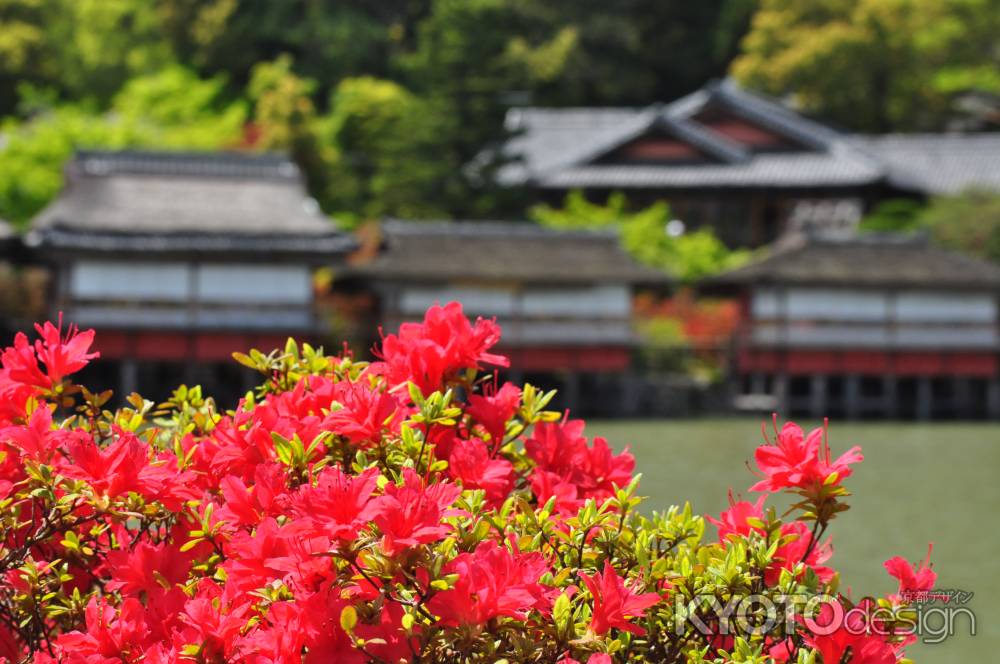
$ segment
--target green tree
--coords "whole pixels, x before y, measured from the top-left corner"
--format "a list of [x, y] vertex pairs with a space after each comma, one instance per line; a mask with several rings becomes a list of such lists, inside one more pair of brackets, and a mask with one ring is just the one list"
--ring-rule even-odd
[[919, 224], [928, 229], [933, 240], [939, 244], [976, 256], [1000, 263], [1000, 196], [996, 192], [981, 190], [971, 190], [958, 195], [934, 199], [919, 216]]
[[172, 64], [155, 73], [129, 80], [114, 97], [112, 110], [136, 125], [147, 128], [160, 147], [211, 148], [235, 144], [240, 140], [247, 117], [247, 106], [241, 99], [231, 103], [226, 99], [224, 78], [220, 76], [209, 79], [200, 79], [195, 72], [180, 65]]
[[217, 80], [200, 80], [187, 70], [169, 67], [160, 73], [131, 80], [116, 97], [109, 112], [95, 113], [79, 105], [65, 105], [24, 122], [8, 119], [0, 125], [0, 132], [5, 138], [0, 150], [0, 216], [23, 226], [58, 193], [63, 183], [63, 165], [76, 149], [90, 148], [119, 149], [128, 147], [214, 149], [234, 144], [240, 138], [245, 112], [241, 104], [221, 105], [219, 94], [222, 83]]
[[226, 73], [236, 89], [248, 83], [256, 65], [288, 53], [294, 60], [297, 74], [321, 83], [316, 100], [325, 100], [326, 93], [344, 77], [364, 75], [387, 76], [390, 70], [392, 58], [404, 48], [417, 23], [428, 11], [429, 0], [382, 0], [375, 2], [360, 0], [340, 0], [336, 2], [307, 0], [154, 0], [158, 12], [177, 53], [204, 73]]
[[0, 0], [0, 116], [12, 113], [16, 108], [18, 96], [17, 91], [18, 86], [27, 83], [38, 82], [45, 77], [43, 58], [46, 43], [44, 23], [44, 0]]
[[310, 191], [315, 193], [325, 191], [327, 186], [329, 169], [336, 157], [332, 147], [323, 143], [319, 135], [319, 116], [312, 99], [317, 86], [316, 81], [299, 76], [293, 70], [293, 59], [285, 53], [271, 62], [258, 63], [253, 70], [247, 93], [254, 105], [253, 118], [254, 128], [259, 134], [255, 147], [266, 150], [286, 151], [292, 156], [304, 172]]
[[134, 76], [152, 73], [176, 61], [157, 15], [148, 0], [46, 0], [49, 12], [46, 22], [46, 50], [56, 73], [56, 86], [66, 98], [76, 100], [91, 100], [102, 106], [107, 104], [125, 81]]
[[439, 159], [436, 150], [438, 134], [438, 116], [430, 111], [427, 103], [394, 82], [367, 77], [344, 79], [332, 94], [330, 104], [331, 112], [323, 121], [323, 141], [337, 148], [337, 159], [331, 168], [330, 179], [324, 200], [340, 221], [352, 224], [366, 219], [389, 215], [413, 218], [441, 216], [446, 213], [435, 202], [434, 193], [438, 183], [449, 175], [450, 165]]
[[621, 192], [612, 193], [605, 205], [589, 202], [580, 191], [568, 193], [561, 210], [542, 204], [531, 208], [530, 217], [544, 225], [557, 228], [590, 228], [611, 227], [619, 230], [623, 247], [639, 262], [664, 271], [683, 281], [691, 281], [736, 267], [746, 261], [750, 254], [745, 250], [729, 250], [708, 227], [678, 234], [671, 233], [668, 227], [671, 220], [668, 205], [662, 201], [637, 211], [630, 210], [625, 196]]
[[571, 3], [552, 3], [535, 0], [523, 0], [515, 5], [540, 34], [557, 34], [559, 30], [572, 30], [576, 39], [559, 76], [539, 82], [533, 89], [533, 103], [561, 105], [630, 105], [641, 106], [660, 101], [670, 101], [703, 85], [706, 80], [723, 75], [749, 22], [756, 0], [704, 0], [700, 2], [677, 0], [621, 0], [611, 3], [600, 0], [581, 0]]
[[876, 132], [938, 127], [949, 112], [951, 94], [970, 88], [1000, 92], [1000, 14], [995, 0], [763, 0], [742, 43], [741, 55], [732, 62], [731, 72], [742, 84], [775, 95], [790, 96], [805, 110], [855, 130]]
[[859, 225], [859, 230], [864, 233], [876, 233], [910, 232], [920, 228], [920, 215], [924, 207], [922, 202], [912, 199], [900, 199], [886, 200], [877, 205], [874, 210], [863, 218]]
[[[492, 171], [498, 164], [498, 152], [487, 150], [504, 139], [503, 118], [511, 103], [519, 94], [559, 75], [566, 59], [575, 46], [575, 35], [569, 30], [541, 31], [522, 10], [522, 3], [505, 0], [436, 0], [429, 15], [418, 25], [414, 50], [398, 58], [404, 81], [413, 92], [426, 101], [428, 111], [439, 118], [437, 156], [449, 166], [448, 177], [442, 179], [435, 198], [457, 216], [488, 214], [506, 194], [493, 186]], [[467, 166], [475, 160], [479, 163], [473, 174]]]

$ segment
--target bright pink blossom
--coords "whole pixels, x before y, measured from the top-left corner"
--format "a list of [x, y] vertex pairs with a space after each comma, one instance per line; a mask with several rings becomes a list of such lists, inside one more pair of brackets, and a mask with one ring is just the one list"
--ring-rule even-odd
[[359, 532], [386, 509], [385, 501], [373, 499], [372, 495], [377, 486], [379, 473], [377, 469], [369, 469], [356, 476], [345, 475], [339, 468], [331, 468], [324, 471], [315, 487], [309, 486], [302, 487], [294, 497], [293, 511], [302, 518], [296, 526], [298, 531], [325, 535], [333, 539], [348, 542], [357, 538]]
[[932, 549], [929, 545], [927, 556], [924, 561], [920, 562], [913, 566], [902, 557], [897, 556], [885, 561], [884, 566], [888, 573], [899, 581], [898, 593], [903, 596], [910, 593], [932, 590], [937, 580], [937, 575], [933, 570], [929, 561]]
[[482, 395], [474, 394], [469, 396], [469, 404], [466, 410], [474, 422], [479, 424], [489, 436], [492, 449], [503, 442], [507, 423], [515, 414], [521, 403], [521, 389], [509, 382], [503, 385], [499, 390], [495, 390], [492, 383], [488, 385]]
[[789, 488], [808, 490], [814, 490], [826, 484], [838, 484], [852, 473], [850, 465], [864, 460], [857, 445], [831, 462], [829, 446], [824, 441], [826, 429], [815, 429], [806, 436], [798, 425], [789, 422], [777, 433], [774, 445], [763, 445], [755, 451], [755, 461], [764, 478], [752, 487], [751, 491], [774, 492]]
[[35, 328], [41, 338], [35, 341], [34, 346], [38, 359], [45, 364], [47, 376], [54, 385], [61, 382], [64, 377], [78, 371], [87, 365], [89, 361], [100, 356], [98, 352], [88, 352], [95, 338], [94, 330], [79, 331], [75, 325], [70, 325], [63, 337], [61, 321], [58, 327], [49, 322], [42, 325], [36, 324]]
[[500, 340], [500, 327], [493, 321], [480, 318], [472, 325], [465, 316], [460, 303], [451, 302], [444, 306], [433, 306], [426, 312], [423, 323], [402, 323], [397, 334], [391, 334], [384, 337], [380, 353], [381, 361], [374, 364], [372, 370], [386, 377], [390, 384], [397, 385], [413, 382], [425, 396], [443, 388], [444, 384], [466, 369], [475, 369], [485, 364], [507, 367], [510, 363], [506, 357], [488, 352]]
[[662, 597], [656, 593], [636, 593], [634, 589], [628, 586], [610, 563], [606, 561], [602, 573], [581, 576], [593, 598], [593, 611], [590, 627], [598, 635], [607, 634], [613, 627], [639, 635], [645, 635], [645, 630], [629, 621], [635, 618], [643, 618], [646, 609], [661, 601]]
[[441, 618], [441, 624], [446, 626], [481, 625], [498, 616], [507, 616], [523, 620], [532, 608], [547, 612], [551, 605], [550, 595], [539, 583], [539, 578], [549, 569], [544, 559], [539, 553], [513, 553], [492, 540], [480, 544], [473, 553], [460, 554], [446, 566], [446, 572], [459, 575], [455, 587], [434, 595], [427, 607]]
[[409, 467], [404, 472], [404, 482], [402, 486], [390, 483], [385, 487], [385, 493], [377, 502], [378, 506], [374, 521], [383, 535], [382, 546], [386, 554], [393, 555], [406, 548], [437, 541], [447, 536], [451, 530], [450, 526], [442, 522], [442, 518], [463, 514], [451, 506], [461, 493], [461, 488], [448, 482], [425, 485], [418, 475]]
[[515, 473], [512, 465], [508, 460], [501, 458], [491, 458], [486, 444], [476, 438], [457, 442], [452, 449], [449, 459], [448, 473], [454, 479], [459, 480], [465, 489], [481, 489], [485, 491], [487, 500], [493, 506], [501, 504], [513, 490]]

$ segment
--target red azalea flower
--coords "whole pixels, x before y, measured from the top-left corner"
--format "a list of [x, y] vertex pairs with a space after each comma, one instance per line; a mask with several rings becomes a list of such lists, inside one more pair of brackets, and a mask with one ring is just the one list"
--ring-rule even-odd
[[175, 640], [182, 645], [196, 644], [200, 646], [202, 661], [232, 661], [228, 659], [235, 653], [237, 645], [236, 641], [248, 620], [249, 606], [224, 607], [218, 598], [211, 599], [203, 596], [196, 596], [188, 601], [179, 617], [180, 621], [184, 626], [175, 635]]
[[131, 491], [141, 492], [140, 472], [148, 465], [148, 445], [143, 443], [130, 432], [119, 432], [117, 439], [109, 446], [102, 449], [88, 436], [75, 436], [67, 440], [66, 447], [70, 458], [63, 462], [60, 469], [63, 474], [69, 477], [86, 481], [97, 494], [113, 498]]
[[512, 464], [505, 459], [491, 459], [486, 444], [476, 438], [457, 442], [453, 447], [449, 459], [448, 473], [452, 478], [461, 482], [464, 489], [484, 489], [489, 504], [495, 506], [502, 504], [513, 490], [515, 474]]
[[[781, 544], [775, 552], [771, 563], [765, 571], [764, 577], [767, 584], [773, 585], [778, 582], [782, 570], [791, 570], [802, 561], [806, 566], [811, 567], [821, 581], [827, 582], [833, 578], [834, 570], [821, 564], [832, 556], [832, 549], [829, 538], [826, 542], [811, 546], [812, 536], [809, 526], [801, 522], [782, 523], [781, 536], [790, 540]], [[735, 502], [730, 492], [730, 508], [721, 513], [719, 518], [705, 517], [708, 521], [717, 527], [719, 534], [719, 542], [723, 544], [728, 536], [735, 535], [746, 537], [753, 532], [764, 534], [766, 529], [748, 522], [752, 519], [764, 521], [763, 504], [767, 496], [762, 496], [754, 503], [743, 501]]]
[[88, 353], [96, 335], [93, 329], [79, 332], [75, 325], [70, 325], [67, 329], [65, 337], [62, 336], [61, 319], [57, 328], [50, 321], [42, 325], [35, 324], [35, 328], [41, 337], [34, 345], [38, 359], [44, 363], [48, 377], [52, 384], [58, 384], [65, 376], [75, 373], [87, 365], [89, 361], [100, 356], [98, 352]]
[[38, 358], [33, 347], [24, 333], [18, 332], [14, 339], [14, 345], [6, 348], [0, 357], [5, 371], [9, 379], [20, 384], [46, 389], [51, 387], [52, 382], [41, 369], [38, 364]]
[[551, 603], [545, 590], [537, 581], [549, 569], [540, 553], [515, 554], [491, 540], [479, 544], [473, 553], [462, 553], [446, 565], [446, 573], [459, 574], [454, 588], [433, 595], [427, 607], [441, 618], [441, 624], [447, 626], [482, 625], [496, 616], [507, 616], [524, 620], [531, 609], [536, 608], [545, 611], [550, 609]]
[[74, 631], [61, 635], [56, 642], [66, 656], [61, 661], [68, 662], [139, 661], [149, 630], [145, 622], [143, 605], [133, 598], [124, 599], [119, 612], [104, 599], [90, 598], [85, 611], [86, 632]]
[[191, 560], [191, 553], [181, 553], [178, 547], [165, 542], [157, 544], [140, 542], [132, 548], [117, 549], [109, 552], [107, 558], [108, 571], [112, 577], [105, 587], [111, 591], [119, 591], [124, 595], [138, 595], [144, 592], [148, 594], [159, 588], [167, 589], [186, 580]]
[[609, 561], [605, 561], [603, 573], [590, 576], [581, 574], [582, 578], [593, 598], [594, 604], [590, 627], [597, 635], [603, 635], [616, 628], [638, 635], [644, 635], [646, 631], [628, 620], [643, 617], [646, 609], [661, 601], [661, 596], [656, 593], [636, 594], [634, 589], [627, 586], [624, 579], [620, 577]]
[[350, 442], [363, 448], [374, 446], [381, 441], [386, 429], [391, 429], [391, 423], [399, 407], [398, 399], [383, 391], [364, 384], [341, 381], [334, 384], [333, 397], [340, 408], [330, 413], [324, 421], [324, 426], [338, 435], [347, 437]]
[[565, 516], [576, 515], [585, 502], [579, 495], [579, 488], [571, 482], [564, 479], [558, 474], [536, 468], [531, 475], [531, 490], [540, 505], [545, 505], [552, 497], [556, 498], [554, 508], [556, 512]]
[[777, 433], [774, 445], [763, 445], [755, 451], [755, 461], [764, 478], [752, 487], [751, 491], [775, 492], [788, 488], [813, 489], [823, 486], [835, 473], [836, 479], [832, 484], [838, 484], [852, 473], [850, 465], [864, 460], [859, 447], [855, 446], [831, 463], [829, 446], [824, 443], [825, 429], [815, 429], [806, 436], [798, 425], [789, 422]]
[[223, 519], [232, 523], [247, 526], [257, 525], [265, 516], [279, 516], [289, 507], [291, 500], [286, 483], [286, 478], [282, 466], [275, 464], [261, 464], [256, 467], [253, 484], [248, 487], [238, 476], [228, 475], [219, 480], [219, 487], [225, 500], [219, 512]]
[[[790, 541], [781, 544], [775, 552], [772, 562], [765, 571], [765, 582], [769, 585], [777, 585], [782, 569], [792, 570], [800, 561], [811, 568], [820, 580], [825, 583], [830, 581], [835, 575], [835, 571], [831, 568], [823, 565], [832, 555], [832, 546], [829, 538], [824, 542], [817, 542], [814, 546], [810, 527], [805, 523], [796, 521], [782, 524], [781, 531], [782, 537], [791, 537]], [[810, 555], [805, 556], [808, 550]]]
[[927, 556], [924, 561], [918, 563], [914, 566], [900, 556], [896, 556], [885, 561], [884, 566], [888, 573], [899, 581], [899, 587], [898, 591], [900, 595], [908, 593], [932, 590], [938, 578], [929, 561], [933, 546], [929, 544]]
[[[585, 664], [613, 664], [613, 660], [610, 655], [603, 653], [595, 653], [590, 655]], [[562, 659], [558, 660], [558, 664], [581, 664], [578, 660], [572, 658], [567, 653]]]
[[387, 484], [384, 495], [378, 499], [378, 513], [373, 519], [383, 535], [382, 548], [387, 555], [393, 555], [406, 548], [439, 540], [451, 533], [451, 527], [441, 522], [443, 518], [464, 514], [459, 510], [449, 509], [461, 493], [461, 488], [450, 483], [442, 482], [426, 486], [412, 468], [405, 468], [404, 473], [404, 485]]
[[385, 336], [379, 354], [383, 361], [372, 364], [372, 370], [385, 376], [391, 386], [413, 382], [425, 396], [440, 389], [460, 371], [477, 368], [484, 364], [506, 367], [510, 363], [506, 357], [487, 352], [500, 340], [500, 328], [494, 321], [478, 318], [473, 326], [465, 316], [460, 303], [451, 302], [444, 306], [433, 306], [426, 313], [423, 323], [405, 323], [400, 326], [398, 333]]
[[587, 498], [594, 498], [598, 503], [612, 496], [615, 488], [625, 486], [631, 481], [635, 462], [634, 458], [627, 450], [617, 455], [613, 455], [604, 437], [596, 437], [592, 447], [588, 447], [586, 438], [583, 434], [584, 424], [583, 420], [565, 420], [558, 422], [536, 424], [531, 435], [525, 442], [525, 451], [537, 463], [532, 475], [533, 490], [540, 503], [544, 503], [551, 495], [559, 495], [561, 507], [574, 513], [572, 492], [564, 485], [570, 484], [576, 487], [580, 503]]
[[[813, 623], [820, 628], [816, 633], [807, 632], [804, 638], [805, 644], [819, 653], [823, 662], [842, 662], [846, 654], [850, 653], [849, 660], [852, 664], [896, 664], [898, 656], [896, 647], [886, 641], [885, 636], [874, 631], [864, 624], [863, 611], [856, 611], [848, 613], [844, 609], [840, 613], [844, 616], [843, 623], [834, 628], [833, 621], [837, 613], [830, 604], [823, 604], [819, 615]], [[866, 602], [862, 601], [858, 607], [863, 609]]]
[[763, 506], [767, 496], [760, 496], [756, 502], [741, 501], [735, 502], [731, 490], [729, 496], [730, 508], [721, 513], [719, 519], [707, 515], [705, 519], [717, 527], [720, 543], [724, 543], [725, 539], [731, 534], [742, 536], [747, 536], [755, 530], [761, 531], [761, 529], [753, 527], [748, 523], [748, 519], [758, 519], [763, 521], [764, 517]]
[[42, 403], [32, 413], [27, 425], [13, 425], [0, 430], [0, 442], [5, 442], [17, 452], [41, 463], [50, 463], [62, 438], [74, 435], [72, 432], [53, 430], [51, 413], [48, 406]]
[[252, 534], [242, 530], [235, 533], [225, 546], [227, 559], [223, 566], [226, 572], [227, 590], [231, 587], [241, 592], [246, 592], [262, 587], [283, 576], [279, 561], [288, 555], [290, 533], [280, 528], [274, 518], [267, 517], [259, 524]]
[[482, 395], [474, 394], [469, 396], [469, 401], [466, 411], [474, 422], [479, 424], [487, 433], [492, 447], [502, 443], [505, 434], [507, 422], [514, 416], [521, 403], [521, 389], [509, 382], [503, 385], [499, 390], [495, 390], [495, 383], [489, 383]]
[[316, 486], [303, 486], [293, 498], [293, 512], [302, 519], [292, 526], [299, 531], [326, 535], [332, 539], [348, 542], [357, 538], [360, 531], [385, 509], [380, 499], [371, 499], [378, 483], [379, 470], [371, 468], [356, 476], [345, 475], [338, 467], [324, 469]]

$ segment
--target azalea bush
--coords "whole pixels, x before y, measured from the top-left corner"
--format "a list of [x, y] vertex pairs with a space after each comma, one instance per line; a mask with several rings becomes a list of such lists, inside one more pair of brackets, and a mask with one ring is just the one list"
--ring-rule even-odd
[[[224, 411], [196, 387], [181, 387], [161, 406], [131, 394], [125, 407], [109, 411], [110, 393], [94, 393], [72, 382], [71, 375], [96, 359], [93, 332], [40, 324], [34, 341], [20, 333], [0, 357], [0, 660], [8, 662], [253, 662], [257, 663], [340, 662], [701, 662], [889, 663], [899, 661], [912, 635], [911, 592], [932, 588], [935, 574], [895, 558], [885, 565], [900, 582], [899, 594], [853, 601], [838, 592], [826, 528], [847, 508], [845, 482], [861, 456], [856, 447], [833, 459], [823, 429], [806, 434], [793, 423], [775, 427], [756, 453], [756, 500], [736, 500], [718, 517], [702, 518], [686, 506], [648, 513], [641, 509], [640, 486], [629, 451], [615, 453], [603, 438], [586, 439], [583, 422], [546, 408], [554, 393], [498, 381], [490, 369], [508, 362], [493, 351], [501, 332], [493, 320], [469, 321], [453, 302], [383, 338], [376, 362], [368, 363], [290, 342], [281, 352], [238, 354], [235, 359], [260, 371], [263, 382], [231, 411]], [[735, 629], [713, 607], [752, 597], [755, 606], [785, 605], [789, 596], [813, 605], [764, 629], [757, 608]], [[781, 491], [796, 497], [792, 511], [779, 516], [766, 500]]]

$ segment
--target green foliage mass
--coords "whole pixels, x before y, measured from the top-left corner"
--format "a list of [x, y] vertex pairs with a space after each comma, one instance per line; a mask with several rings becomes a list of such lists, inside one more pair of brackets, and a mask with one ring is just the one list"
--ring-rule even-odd
[[145, 147], [208, 149], [230, 146], [239, 139], [246, 112], [241, 102], [219, 106], [220, 80], [200, 80], [188, 70], [178, 67], [130, 80], [105, 113], [95, 113], [80, 105], [64, 105], [21, 123], [10, 117], [0, 127], [4, 139], [0, 154], [0, 215], [22, 225], [44, 207], [62, 187], [62, 168], [74, 149]]
[[920, 214], [920, 223], [930, 229], [932, 239], [941, 245], [994, 261], [1000, 262], [1000, 196], [993, 192], [971, 190], [960, 195], [936, 199]]
[[639, 262], [664, 271], [682, 281], [691, 281], [736, 267], [748, 260], [750, 253], [744, 250], [730, 250], [721, 242], [710, 228], [700, 228], [675, 237], [667, 233], [667, 225], [671, 220], [668, 204], [659, 202], [640, 210], [631, 210], [624, 194], [617, 192], [612, 194], [605, 205], [589, 202], [582, 192], [574, 191], [567, 195], [563, 207], [558, 209], [545, 205], [531, 207], [530, 216], [543, 225], [558, 228], [591, 228], [608, 227], [618, 229], [623, 247]]
[[[519, 192], [499, 190], [490, 184], [494, 163], [480, 163], [483, 150], [504, 140], [503, 115], [512, 103], [579, 104], [634, 104], [675, 97], [724, 72], [751, 10], [748, 0], [714, 0], [697, 4], [636, 0], [614, 6], [593, 2], [555, 6], [535, 0], [387, 0], [380, 3], [248, 0], [0, 0], [0, 164], [0, 216], [23, 225], [59, 190], [62, 164], [75, 147], [243, 148], [288, 150], [300, 162], [313, 195], [325, 210], [349, 224], [375, 216], [482, 216], [520, 212]], [[479, 166], [474, 173], [466, 166], [475, 159]]]
[[299, 162], [322, 209], [350, 224], [374, 216], [520, 216], [525, 192], [494, 187], [492, 173], [502, 163], [494, 147], [507, 138], [502, 120], [511, 105], [639, 105], [671, 100], [730, 70], [752, 87], [779, 94], [792, 93], [805, 108], [857, 129], [932, 127], [948, 114], [952, 95], [968, 89], [999, 91], [996, 0], [885, 0], [792, 2], [788, 0], [639, 0], [548, 3], [537, 0], [347, 0], [338, 3], [297, 0], [0, 0], [0, 215], [23, 225], [58, 189], [62, 163], [74, 147], [227, 147], [289, 150]]
[[777, 95], [790, 95], [806, 110], [855, 130], [876, 132], [938, 128], [949, 113], [953, 94], [973, 89], [1000, 93], [1000, 13], [995, 0], [833, 0], [827, 1], [763, 0], [754, 16], [751, 29], [743, 41], [741, 54], [732, 64], [731, 71], [739, 81], [751, 87]]
[[892, 200], [884, 202], [861, 222], [861, 231], [866, 232], [926, 232], [934, 242], [942, 246], [985, 259], [1000, 262], [1000, 196], [993, 192], [973, 189], [954, 195], [935, 198], [925, 205], [909, 200]]

